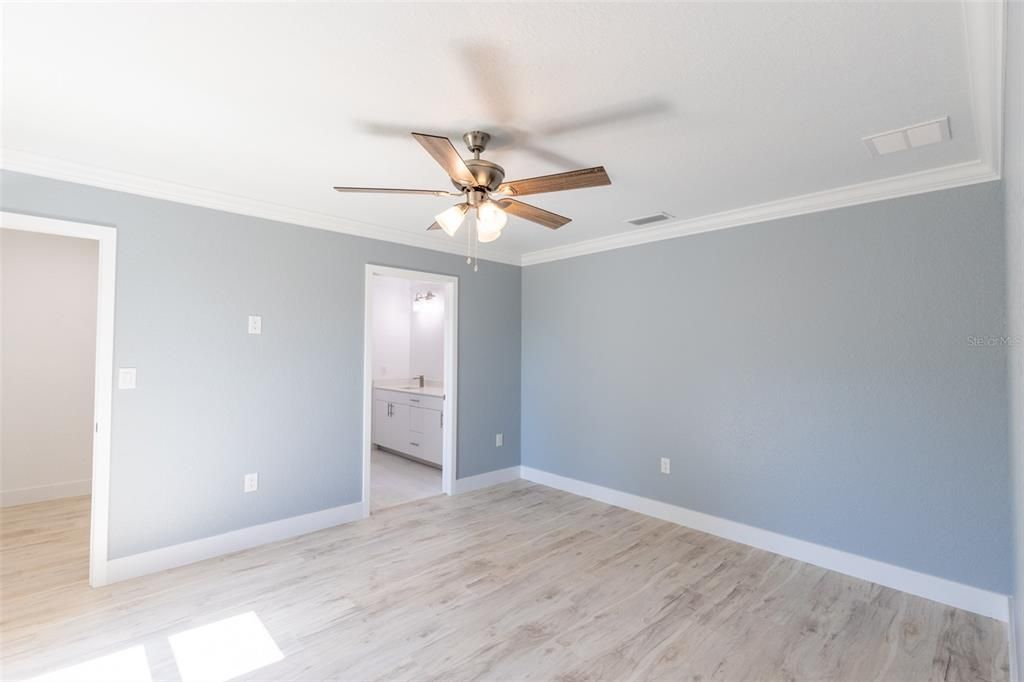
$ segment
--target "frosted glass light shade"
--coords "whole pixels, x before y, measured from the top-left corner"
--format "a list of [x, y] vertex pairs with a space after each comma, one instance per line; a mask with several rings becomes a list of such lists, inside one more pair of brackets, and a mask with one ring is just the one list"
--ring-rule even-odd
[[500, 235], [502, 230], [507, 222], [507, 214], [497, 204], [492, 201], [488, 201], [481, 204], [477, 210], [477, 235], [480, 243], [487, 243], [496, 240]]
[[449, 236], [454, 236], [460, 227], [464, 220], [469, 207], [465, 204], [457, 204], [435, 216], [435, 220], [444, 232]]

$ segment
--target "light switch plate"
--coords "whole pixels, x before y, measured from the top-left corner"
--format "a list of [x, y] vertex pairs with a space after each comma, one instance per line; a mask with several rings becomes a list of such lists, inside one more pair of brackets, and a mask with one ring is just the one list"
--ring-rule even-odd
[[258, 491], [258, 473], [250, 473], [245, 475], [244, 480], [244, 492], [248, 493]]
[[496, 447], [502, 447], [503, 445], [503, 435], [502, 433], [498, 433], [496, 434], [495, 443]]
[[661, 474], [670, 474], [670, 458], [662, 457], [660, 461], [661, 465]]
[[136, 389], [136, 368], [119, 368], [118, 377], [118, 388], [124, 390]]
[[253, 335], [260, 335], [262, 332], [262, 317], [258, 315], [250, 315], [248, 318], [248, 334]]

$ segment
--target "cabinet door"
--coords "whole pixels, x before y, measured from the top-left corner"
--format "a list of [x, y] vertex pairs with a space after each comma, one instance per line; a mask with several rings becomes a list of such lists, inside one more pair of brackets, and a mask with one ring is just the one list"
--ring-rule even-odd
[[391, 402], [391, 415], [388, 419], [385, 440], [382, 444], [386, 447], [401, 452], [408, 452], [410, 415], [410, 410], [409, 406]]
[[410, 407], [410, 443], [408, 452], [424, 460], [442, 466], [441, 412], [424, 408]]
[[382, 441], [388, 426], [389, 413], [387, 401], [376, 399], [373, 401], [372, 418], [372, 426], [371, 430], [373, 443], [379, 445], [385, 445]]

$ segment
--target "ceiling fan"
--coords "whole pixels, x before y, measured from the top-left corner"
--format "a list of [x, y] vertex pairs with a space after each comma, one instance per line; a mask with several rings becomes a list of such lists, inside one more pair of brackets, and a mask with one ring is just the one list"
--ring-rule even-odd
[[446, 196], [463, 197], [463, 201], [437, 215], [428, 230], [440, 229], [450, 236], [454, 236], [471, 210], [475, 209], [476, 225], [475, 235], [479, 243], [492, 242], [500, 236], [510, 214], [555, 230], [568, 223], [571, 219], [518, 200], [512, 197], [581, 188], [609, 185], [610, 179], [602, 166], [576, 170], [521, 180], [505, 181], [505, 170], [500, 166], [479, 157], [492, 137], [487, 132], [472, 131], [464, 134], [463, 139], [474, 158], [463, 160], [449, 138], [415, 132], [411, 134], [449, 175], [457, 191], [388, 188], [334, 187], [338, 192], [352, 192]]

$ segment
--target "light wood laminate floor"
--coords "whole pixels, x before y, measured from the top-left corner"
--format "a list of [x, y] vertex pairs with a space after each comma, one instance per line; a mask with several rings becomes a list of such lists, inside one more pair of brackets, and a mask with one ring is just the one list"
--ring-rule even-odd
[[162, 680], [218, 678], [314, 680], [335, 679], [595, 679], [1006, 680], [1007, 636], [1001, 623], [829, 571], [573, 495], [521, 481], [453, 497], [437, 496], [393, 507], [361, 521], [96, 590], [85, 586], [86, 503], [81, 499], [3, 510], [2, 635], [5, 680], [73, 667], [122, 661]]
[[375, 513], [379, 510], [442, 493], [441, 470], [374, 447], [371, 454], [370, 476], [371, 480], [371, 512]]

